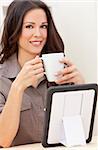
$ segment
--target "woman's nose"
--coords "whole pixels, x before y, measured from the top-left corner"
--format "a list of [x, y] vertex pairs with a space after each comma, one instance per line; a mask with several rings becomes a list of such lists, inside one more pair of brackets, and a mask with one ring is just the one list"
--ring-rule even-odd
[[34, 36], [41, 36], [40, 28], [35, 28], [33, 35]]

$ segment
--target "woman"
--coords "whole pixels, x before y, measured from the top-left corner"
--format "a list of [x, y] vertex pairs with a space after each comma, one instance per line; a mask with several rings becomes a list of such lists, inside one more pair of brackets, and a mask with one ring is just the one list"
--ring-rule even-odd
[[[22, 1], [14, 0], [8, 8], [7, 14], [4, 23], [4, 28], [1, 41], [2, 50], [0, 55], [1, 59], [0, 63], [0, 146], [5, 147], [36, 142], [41, 142], [42, 136], [42, 132], [44, 116], [45, 100], [46, 95], [47, 91], [47, 80], [44, 74], [44, 70], [42, 62], [40, 57], [43, 53], [47, 53], [64, 52], [64, 45], [62, 40], [56, 29], [50, 12], [48, 8], [42, 1], [38, 0], [39, 1], [33, 0], [20, 0]], [[63, 69], [62, 71], [58, 73], [58, 80], [56, 80], [56, 84], [59, 85], [69, 83], [80, 84], [85, 82], [82, 76], [79, 72], [75, 65], [67, 59], [65, 58], [60, 62], [68, 65], [68, 67]], [[63, 77], [59, 79], [59, 75], [63, 75]]]

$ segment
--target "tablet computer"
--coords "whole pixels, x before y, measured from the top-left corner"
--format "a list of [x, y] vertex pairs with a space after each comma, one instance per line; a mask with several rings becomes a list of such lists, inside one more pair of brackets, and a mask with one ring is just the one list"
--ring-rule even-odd
[[61, 126], [62, 118], [65, 116], [81, 115], [84, 131], [85, 135], [86, 143], [88, 143], [91, 141], [92, 137], [93, 129], [95, 114], [97, 99], [97, 91], [98, 87], [97, 84], [84, 84], [82, 85], [69, 85], [53, 86], [48, 89], [47, 96], [47, 102], [45, 114], [45, 118], [43, 134], [42, 145], [45, 147], [58, 146], [63, 145], [59, 142], [61, 131]]

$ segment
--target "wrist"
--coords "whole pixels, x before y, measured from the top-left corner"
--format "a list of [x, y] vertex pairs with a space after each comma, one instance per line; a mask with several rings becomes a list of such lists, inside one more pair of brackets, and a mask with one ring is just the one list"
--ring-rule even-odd
[[16, 91], [17, 89], [17, 92], [19, 92], [23, 93], [24, 92], [24, 88], [23, 88], [21, 83], [16, 80], [12, 83], [12, 89], [13, 87]]

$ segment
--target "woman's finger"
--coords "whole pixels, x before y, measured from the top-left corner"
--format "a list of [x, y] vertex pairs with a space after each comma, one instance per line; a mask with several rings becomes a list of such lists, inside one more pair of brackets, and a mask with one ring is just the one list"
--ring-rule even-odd
[[36, 70], [37, 69], [44, 68], [42, 63], [40, 63], [32, 65], [32, 69]]
[[39, 79], [43, 77], [44, 76], [44, 72], [40, 73], [36, 75], [37, 79]]
[[40, 69], [33, 70], [33, 74], [36, 75], [44, 72], [44, 69], [42, 68], [38, 68]]
[[66, 64], [68, 66], [72, 66], [74, 64], [67, 58], [65, 57], [61, 59], [60, 62]]
[[[56, 80], [56, 83], [59, 84], [73, 83], [77, 84], [81, 84], [85, 83], [85, 81], [81, 74], [78, 72], [76, 72], [71, 75], [67, 75], [67, 77], [64, 76], [62, 79]], [[64, 79], [65, 79], [65, 80], [64, 81]]]
[[62, 70], [60, 71], [56, 74], [57, 76], [67, 74], [71, 73], [77, 70], [75, 65], [73, 65], [69, 67], [66, 67]]
[[69, 79], [76, 77], [74, 76], [78, 76], [78, 72], [72, 72], [72, 73], [64, 75], [63, 77], [59, 78], [58, 77], [58, 82], [66, 82], [67, 80], [71, 80]]

